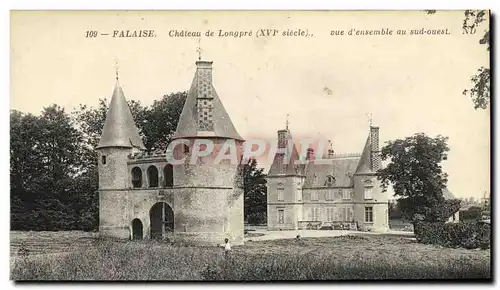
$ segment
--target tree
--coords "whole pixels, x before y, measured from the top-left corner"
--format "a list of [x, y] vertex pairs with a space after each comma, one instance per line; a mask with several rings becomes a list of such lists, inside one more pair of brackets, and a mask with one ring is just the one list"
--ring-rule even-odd
[[388, 205], [389, 219], [401, 219], [402, 215], [401, 211], [397, 202], [395, 201], [389, 201]]
[[[471, 77], [472, 88], [463, 90], [463, 95], [469, 95], [474, 103], [474, 109], [486, 109], [490, 102], [490, 76], [491, 78], [490, 68], [482, 67], [478, 69], [476, 74]], [[464, 13], [465, 17], [463, 24], [463, 29], [468, 32], [474, 34], [481, 23], [483, 23], [486, 19], [485, 17], [488, 12], [484, 10], [474, 11], [476, 10], [466, 10]], [[488, 26], [484, 31], [483, 37], [479, 40], [479, 44], [486, 44], [486, 50], [490, 51], [489, 30]]]
[[74, 127], [70, 117], [63, 109], [56, 105], [51, 106], [44, 108], [40, 116], [36, 116], [15, 111], [11, 111], [11, 158], [10, 162], [11, 176], [11, 197], [13, 201], [11, 213], [11, 225], [13, 229], [28, 229], [35, 227], [39, 229], [52, 230], [73, 227], [77, 217], [72, 209], [70, 199], [71, 193], [68, 189], [73, 181], [79, 174], [79, 170], [82, 165], [81, 159], [82, 151], [79, 146], [82, 137]]
[[474, 109], [485, 109], [488, 107], [490, 100], [490, 69], [488, 68], [482, 67], [478, 69], [476, 74], [471, 77], [471, 81], [473, 84], [472, 88], [463, 90], [463, 95], [469, 95], [474, 103]]
[[145, 112], [142, 123], [138, 124], [143, 135], [144, 144], [148, 151], [166, 150], [176, 129], [185, 102], [187, 97], [187, 92], [179, 92], [163, 96], [161, 100], [155, 100], [154, 102]]
[[[468, 96], [472, 99], [474, 105], [474, 109], [484, 109], [488, 108], [490, 101], [490, 87], [491, 75], [490, 68], [480, 67], [477, 71], [477, 73], [470, 78], [472, 85], [472, 87], [463, 91], [463, 95]], [[465, 10], [464, 15], [465, 17], [462, 24], [462, 34], [475, 34], [480, 24], [486, 20], [485, 15], [489, 15], [489, 11], [483, 10]], [[483, 30], [483, 37], [479, 40], [479, 44], [486, 45], [486, 50], [490, 52], [490, 35], [489, 26]], [[437, 10], [423, 10], [428, 14], [435, 14]]]
[[381, 156], [382, 160], [386, 160], [390, 159], [390, 163], [384, 168], [379, 171], [379, 178], [381, 182], [383, 190], [386, 191], [389, 184], [392, 184], [394, 191], [394, 196], [398, 197], [398, 204], [400, 209], [405, 217], [413, 221], [419, 220], [432, 221], [444, 221], [450, 216], [449, 211], [458, 210], [456, 207], [456, 201], [446, 201], [443, 196], [443, 191], [447, 182], [447, 174], [442, 171], [441, 162], [447, 158], [447, 153], [449, 149], [447, 145], [447, 137], [439, 136], [435, 138], [431, 138], [423, 133], [418, 133], [413, 136], [388, 142], [381, 150]]
[[258, 168], [256, 159], [252, 158], [244, 165], [243, 170], [244, 200], [244, 216], [252, 223], [262, 223], [266, 221], [267, 205], [267, 189], [265, 175], [263, 172], [264, 168]]

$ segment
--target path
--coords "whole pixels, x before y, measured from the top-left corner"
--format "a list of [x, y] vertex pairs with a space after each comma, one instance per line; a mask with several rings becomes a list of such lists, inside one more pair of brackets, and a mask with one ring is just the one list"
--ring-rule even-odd
[[264, 234], [261, 236], [257, 236], [245, 238], [245, 241], [262, 241], [266, 240], [287, 239], [291, 239], [295, 238], [298, 234], [302, 237], [306, 238], [315, 237], [332, 237], [350, 235], [368, 234], [373, 235], [378, 235], [382, 234], [395, 235], [413, 236], [413, 232], [395, 231], [389, 231], [385, 233], [367, 232], [354, 231], [344, 230], [303, 230], [281, 231], [269, 231], [262, 229], [256, 229], [250, 233], [257, 234]]

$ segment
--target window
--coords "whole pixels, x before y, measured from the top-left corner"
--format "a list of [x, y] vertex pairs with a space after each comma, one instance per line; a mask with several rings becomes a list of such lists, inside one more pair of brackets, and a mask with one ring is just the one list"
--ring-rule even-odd
[[342, 192], [342, 199], [349, 200], [347, 199], [351, 199], [351, 190], [345, 189], [343, 189]]
[[157, 166], [151, 165], [147, 170], [147, 174], [149, 183], [149, 187], [158, 187], [158, 182], [159, 180], [158, 175], [158, 171], [156, 167]]
[[334, 221], [334, 208], [326, 208], [327, 221]]
[[341, 207], [339, 208], [340, 212], [340, 221], [350, 221], [353, 219], [352, 214], [352, 208], [347, 206], [343, 207]]
[[278, 212], [278, 224], [284, 224], [284, 209], [279, 209]]
[[371, 207], [365, 207], [365, 222], [369, 223], [373, 223], [373, 207], [369, 206]]
[[331, 191], [327, 191], [325, 194], [325, 200], [333, 200], [332, 196], [332, 192]]
[[370, 199], [374, 198], [372, 196], [372, 187], [365, 187], [364, 192], [364, 199]]
[[188, 146], [184, 144], [183, 146], [184, 150], [184, 154], [188, 154], [189, 152], [189, 147]]
[[173, 187], [174, 182], [173, 177], [173, 167], [171, 164], [167, 164], [164, 168], [164, 177], [165, 187]]
[[277, 185], [277, 200], [279, 201], [283, 201], [284, 199], [284, 190], [283, 183], [279, 182]]
[[302, 200], [302, 191], [303, 190], [299, 189], [297, 191], [297, 200], [300, 201]]
[[132, 170], [132, 183], [134, 188], [138, 188], [142, 187], [142, 170], [138, 167], [134, 167]]
[[278, 201], [284, 201], [284, 190], [282, 188], [278, 188], [277, 191], [277, 197]]
[[311, 211], [311, 219], [314, 221], [319, 221], [320, 219], [319, 212], [319, 208], [312, 208]]
[[102, 157], [102, 164], [105, 165], [106, 163], [106, 157], [104, 154]]
[[318, 192], [313, 190], [311, 193], [311, 200], [318, 200]]

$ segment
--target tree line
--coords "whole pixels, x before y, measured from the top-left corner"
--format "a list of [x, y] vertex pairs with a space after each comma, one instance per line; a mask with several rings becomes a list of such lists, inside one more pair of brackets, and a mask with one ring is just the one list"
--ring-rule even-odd
[[[101, 98], [96, 107], [82, 105], [70, 112], [55, 104], [44, 108], [39, 115], [14, 110], [10, 112], [10, 139], [11, 230], [82, 230], [89, 231], [98, 229], [99, 219], [98, 212], [99, 200], [97, 191], [98, 187], [97, 154], [95, 148], [98, 144], [104, 124], [108, 107], [108, 100]], [[166, 150], [175, 130], [187, 96], [187, 92], [180, 92], [162, 96], [161, 100], [156, 100], [152, 105], [146, 106], [135, 100], [129, 101], [129, 106], [142, 139], [148, 152]], [[245, 216], [265, 216], [266, 208], [266, 183], [263, 169], [258, 167], [256, 160], [251, 160], [244, 166]]]

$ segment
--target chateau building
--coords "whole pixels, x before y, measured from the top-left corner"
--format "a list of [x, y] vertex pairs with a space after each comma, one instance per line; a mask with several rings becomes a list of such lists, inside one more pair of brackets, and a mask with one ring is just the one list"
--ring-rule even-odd
[[[102, 236], [129, 239], [167, 238], [175, 242], [199, 244], [220, 244], [228, 237], [232, 244], [243, 244], [243, 192], [239, 165], [225, 162], [215, 165], [211, 164], [209, 156], [197, 158], [196, 164], [191, 164], [190, 159], [194, 146], [200, 146], [195, 139], [200, 138], [212, 140], [216, 151], [228, 139], [233, 140], [238, 147], [244, 141], [236, 131], [212, 83], [212, 61], [196, 61], [196, 72], [178, 123], [172, 142], [187, 141], [174, 147], [173, 151], [162, 154], [147, 154], [135, 124], [121, 87], [117, 80], [98, 147], [99, 195], [99, 231]], [[185, 160], [181, 165], [168, 164], [166, 156], [171, 153], [176, 160]]]
[[388, 195], [381, 190], [380, 183], [377, 179], [376, 172], [381, 166], [381, 162], [379, 150], [379, 127], [370, 126], [368, 138], [361, 154], [337, 154], [330, 148], [327, 155], [317, 159], [312, 148], [308, 148], [305, 162], [301, 162], [298, 152], [289, 129], [278, 130], [278, 151], [275, 156], [267, 177], [267, 225], [269, 230], [289, 230], [331, 228], [338, 229], [347, 229], [384, 232], [389, 229], [388, 214]]

